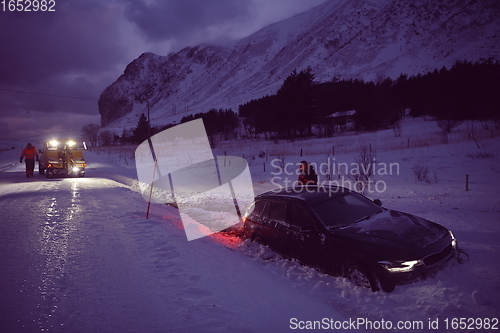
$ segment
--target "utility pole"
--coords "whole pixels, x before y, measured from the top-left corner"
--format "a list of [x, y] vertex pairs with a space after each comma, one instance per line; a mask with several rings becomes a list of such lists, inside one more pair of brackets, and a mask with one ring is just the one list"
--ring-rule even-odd
[[150, 108], [149, 99], [147, 102], [148, 119], [148, 139], [152, 138], [151, 137], [151, 131], [150, 114]]

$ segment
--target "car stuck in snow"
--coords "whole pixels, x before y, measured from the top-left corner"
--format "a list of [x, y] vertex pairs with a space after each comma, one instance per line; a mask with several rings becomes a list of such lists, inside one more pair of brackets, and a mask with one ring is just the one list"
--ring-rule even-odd
[[341, 187], [323, 186], [301, 186], [290, 188], [283, 188], [258, 195], [244, 218], [244, 229], [245, 237], [262, 244], [287, 257], [334, 275], [347, 277], [356, 285], [369, 288], [373, 291], [382, 290], [389, 292], [393, 291], [396, 285], [408, 283], [431, 275], [447, 264], [451, 259], [457, 257], [458, 249], [457, 242], [451, 231], [438, 224], [410, 214], [384, 208], [379, 200], [372, 201], [360, 194]]

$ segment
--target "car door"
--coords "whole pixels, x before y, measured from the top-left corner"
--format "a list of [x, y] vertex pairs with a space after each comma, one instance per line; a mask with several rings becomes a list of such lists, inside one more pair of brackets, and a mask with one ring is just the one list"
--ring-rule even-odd
[[289, 243], [294, 245], [290, 250], [291, 256], [306, 264], [319, 267], [325, 252], [325, 236], [318, 227], [315, 220], [308, 210], [304, 206], [294, 203], [290, 203], [288, 209], [288, 222], [291, 230], [289, 237]]
[[286, 221], [287, 211], [287, 206], [286, 202], [277, 200], [273, 200], [268, 202], [268, 206], [265, 208], [268, 209], [268, 225], [274, 229], [274, 233], [270, 240], [268, 241], [270, 246], [278, 252], [286, 256], [290, 256], [290, 252], [291, 244], [289, 244], [289, 227]]
[[285, 216], [286, 212], [282, 210], [282, 206], [274, 204], [274, 206], [270, 200], [264, 199], [256, 202], [253, 210], [246, 219], [245, 225], [247, 237], [260, 237], [269, 247], [278, 252], [283, 252], [283, 243], [282, 236], [283, 230], [280, 230], [280, 224], [285, 219], [279, 216]]
[[244, 218], [244, 224], [245, 232], [247, 237], [252, 237], [254, 232], [259, 233], [262, 228], [262, 214], [267, 201], [263, 200], [258, 200], [249, 207], [245, 213]]

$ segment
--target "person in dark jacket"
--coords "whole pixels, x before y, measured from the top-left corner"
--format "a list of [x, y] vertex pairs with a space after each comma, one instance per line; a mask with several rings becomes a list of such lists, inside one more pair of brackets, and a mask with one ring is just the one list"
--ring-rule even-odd
[[298, 180], [298, 184], [301, 185], [317, 185], [318, 178], [313, 166], [306, 161], [301, 161], [299, 165], [300, 175], [299, 173]]
[[30, 176], [33, 177], [34, 171], [35, 160], [38, 161], [38, 153], [35, 147], [30, 143], [28, 143], [25, 149], [24, 148], [20, 157], [20, 163], [24, 162], [23, 161], [23, 157], [24, 157], [26, 166], [26, 177], [29, 178]]

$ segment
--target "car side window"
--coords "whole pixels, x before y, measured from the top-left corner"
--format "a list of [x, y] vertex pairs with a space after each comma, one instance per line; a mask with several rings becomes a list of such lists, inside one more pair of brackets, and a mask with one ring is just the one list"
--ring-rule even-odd
[[251, 210], [250, 216], [259, 216], [263, 212], [266, 202], [265, 200], [258, 200], [260, 201], [256, 201], [249, 209], [250, 212]]
[[291, 204], [293, 205], [290, 205], [290, 216], [289, 223], [294, 226], [300, 227], [307, 226], [313, 226], [314, 223], [312, 218], [307, 210], [302, 207], [295, 205]]
[[286, 203], [278, 202], [270, 202], [269, 212], [269, 216], [270, 220], [282, 222], [286, 222]]

